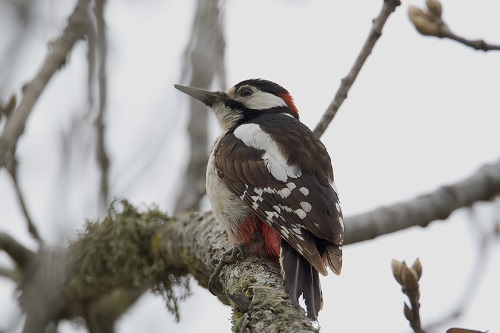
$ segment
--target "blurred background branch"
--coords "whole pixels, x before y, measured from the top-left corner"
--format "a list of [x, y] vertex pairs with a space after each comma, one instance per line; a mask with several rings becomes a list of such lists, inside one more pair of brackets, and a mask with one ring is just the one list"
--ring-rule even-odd
[[8, 85], [9, 79], [15, 71], [16, 65], [21, 59], [21, 52], [30, 30], [32, 27], [33, 15], [35, 11], [36, 4], [33, 1], [22, 0], [18, 1], [8, 1], [13, 9], [16, 20], [16, 28], [12, 29], [13, 34], [9, 40], [9, 43], [5, 50], [0, 56], [0, 73], [2, 73], [0, 84], [0, 96], [6, 94], [6, 92], [12, 88]]
[[479, 201], [489, 201], [500, 195], [500, 159], [496, 163], [482, 166], [479, 170], [467, 178], [454, 184], [441, 187], [435, 191], [422, 195], [407, 201], [394, 204], [390, 206], [377, 208], [370, 212], [353, 216], [346, 218], [346, 224], [350, 227], [346, 229], [346, 243], [365, 241], [383, 235], [415, 226], [425, 227], [434, 221], [447, 219], [455, 210], [464, 207], [468, 207]]
[[56, 71], [62, 67], [66, 62], [69, 54], [76, 42], [84, 37], [88, 28], [87, 0], [79, 0], [74, 11], [68, 19], [68, 23], [61, 36], [51, 43], [45, 61], [35, 77], [24, 86], [22, 96], [18, 106], [7, 119], [5, 126], [0, 137], [0, 167], [5, 167], [14, 156], [17, 143], [24, 130], [26, 122], [33, 108], [39, 97]]
[[[475, 254], [472, 266], [468, 273], [467, 278], [463, 287], [457, 295], [456, 299], [452, 302], [453, 306], [445, 311], [443, 315], [433, 320], [427, 320], [428, 324], [423, 324], [427, 332], [439, 332], [443, 327], [452, 326], [455, 321], [465, 314], [467, 310], [471, 305], [471, 301], [477, 294], [479, 288], [482, 284], [488, 269], [492, 250], [495, 245], [500, 239], [500, 234], [495, 231], [499, 224], [499, 208], [497, 204], [497, 216], [492, 219], [485, 219], [475, 206], [470, 207], [469, 212], [470, 217], [469, 222], [471, 233], [475, 247]], [[494, 201], [498, 204], [499, 196]], [[474, 333], [480, 331], [470, 331]]]
[[[181, 82], [190, 86], [206, 89], [217, 88], [226, 88], [225, 60], [225, 41], [223, 25], [223, 16], [222, 12], [223, 0], [215, 0], [211, 1], [199, 0], [196, 3], [196, 12], [193, 22], [192, 32], [186, 48], [185, 53]], [[192, 99], [189, 99], [189, 116], [188, 131], [190, 143], [190, 149], [188, 163], [181, 181], [180, 189], [175, 208], [175, 213], [199, 208], [200, 202], [205, 194], [205, 171], [208, 160], [208, 114], [206, 106]]]
[[109, 178], [110, 160], [106, 146], [106, 127], [105, 122], [107, 102], [107, 49], [106, 26], [104, 18], [104, 11], [107, 0], [96, 0], [94, 4], [95, 30], [95, 38], [89, 39], [89, 95], [94, 91], [92, 82], [95, 78], [92, 62], [90, 59], [94, 59], [97, 64], [97, 85], [98, 89], [97, 108], [97, 115], [94, 123], [97, 135], [96, 142], [97, 158], [100, 174], [100, 200], [98, 200], [100, 207], [100, 211], [105, 212], [110, 203], [109, 186]]
[[44, 243], [33, 220], [29, 211], [22, 192], [18, 176], [18, 164], [15, 156], [13, 156], [9, 163], [7, 167], [8, 171], [11, 176], [17, 197], [23, 214], [25, 218], [27, 224], [28, 230], [32, 237], [41, 245]]

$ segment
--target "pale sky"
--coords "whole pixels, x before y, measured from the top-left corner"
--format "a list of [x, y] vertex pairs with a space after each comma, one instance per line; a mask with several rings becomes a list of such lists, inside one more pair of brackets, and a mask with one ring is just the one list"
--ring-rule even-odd
[[[479, 52], [451, 41], [420, 36], [408, 22], [407, 9], [409, 4], [423, 5], [423, 1], [405, 1], [389, 19], [382, 36], [350, 92], [348, 98], [322, 138], [332, 157], [344, 215], [348, 216], [414, 197], [468, 176], [485, 163], [494, 162], [500, 158], [500, 101], [499, 97], [500, 75], [498, 52]], [[106, 9], [109, 45], [108, 76], [109, 80], [108, 143], [113, 163], [111, 167], [111, 191], [114, 196], [127, 198], [138, 205], [155, 203], [168, 212], [173, 210], [179, 178], [186, 162], [187, 97], [172, 87], [179, 81], [184, 48], [190, 33], [195, 1], [182, 0], [110, 1]], [[292, 93], [304, 124], [314, 128], [354, 61], [382, 5], [382, 1], [226, 0], [224, 14], [227, 48], [226, 58], [227, 82], [231, 85], [248, 78], [264, 78], [277, 82]], [[421, 317], [424, 325], [439, 319], [457, 303], [472, 271], [479, 244], [470, 220], [488, 230], [499, 215], [500, 203], [480, 204], [471, 211], [459, 210], [446, 221], [435, 222], [425, 229], [412, 229], [344, 248], [344, 266], [342, 275], [321, 278], [325, 304], [318, 317], [323, 332], [359, 332], [364, 331], [409, 332], [410, 328], [402, 313], [404, 297], [390, 270], [391, 258], [411, 262], [418, 256], [424, 265], [421, 286]], [[81, 43], [72, 53], [68, 63], [52, 81], [34, 109], [18, 147], [21, 183], [26, 195], [28, 206], [44, 238], [51, 244], [62, 244], [68, 236], [79, 230], [86, 218], [96, 218], [97, 175], [93, 162], [80, 152], [93, 147], [92, 128], [73, 125], [86, 101], [86, 49]], [[117, 333], [152, 332], [230, 332], [230, 309], [193, 281], [193, 295], [181, 304], [181, 323], [175, 323], [160, 297], [146, 295], [119, 321]], [[39, 27], [28, 39], [2, 102], [34, 75], [45, 55], [47, 41], [57, 36], [74, 4], [63, 0], [42, 1]], [[453, 31], [468, 38], [483, 38], [490, 43], [500, 43], [500, 2], [492, 0], [444, 2], [444, 19]], [[465, 315], [439, 332], [453, 325], [493, 332], [500, 330], [496, 304], [500, 296], [500, 245], [491, 247], [484, 277], [477, 281], [478, 291], [468, 300], [469, 306]], [[9, 179], [4, 170], [0, 170], [0, 228], [32, 248], [35, 244], [28, 234]], [[0, 330], [19, 318], [13, 285], [0, 278]], [[72, 132], [75, 139], [68, 172], [61, 168], [61, 136]], [[14, 29], [8, 12], [0, 10], [0, 32]], [[78, 331], [71, 323], [63, 323], [61, 333]], [[11, 265], [5, 254], [0, 253], [0, 265]], [[218, 129], [212, 116], [212, 138], [216, 137]], [[1, 53], [8, 42], [0, 40]]]

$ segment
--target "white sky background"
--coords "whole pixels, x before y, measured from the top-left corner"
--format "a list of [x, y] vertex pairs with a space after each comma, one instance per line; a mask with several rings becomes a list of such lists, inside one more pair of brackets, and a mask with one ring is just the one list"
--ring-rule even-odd
[[[322, 138], [333, 158], [336, 180], [346, 216], [407, 199], [461, 179], [486, 163], [496, 161], [500, 156], [500, 72], [498, 52], [482, 53], [450, 41], [421, 37], [407, 20], [407, 5], [424, 1], [405, 1], [389, 19], [382, 36], [335, 119]], [[179, 81], [183, 53], [192, 25], [194, 1], [178, 0], [119, 1], [110, 0], [106, 9], [109, 42], [107, 139], [111, 157], [111, 191], [114, 196], [127, 198], [137, 204], [158, 203], [163, 210], [172, 211], [180, 177], [185, 166], [187, 98], [171, 86]], [[232, 85], [247, 78], [266, 78], [285, 86], [294, 97], [304, 123], [313, 128], [332, 99], [343, 77], [347, 74], [367, 35], [373, 18], [378, 14], [383, 1], [234, 0], [225, 2], [225, 26], [227, 46], [227, 82]], [[323, 332], [359, 332], [363, 331], [408, 332], [409, 326], [402, 313], [404, 296], [392, 276], [390, 265], [392, 257], [411, 261], [420, 256], [424, 270], [421, 285], [422, 320], [424, 324], [440, 318], [457, 302], [471, 272], [478, 246], [470, 222], [470, 214], [462, 209], [445, 222], [435, 222], [427, 229], [413, 229], [344, 248], [344, 267], [342, 275], [322, 278], [325, 306], [319, 317]], [[52, 244], [63, 244], [67, 236], [80, 228], [85, 218], [96, 218], [98, 180], [93, 157], [93, 129], [84, 125], [71, 126], [86, 107], [86, 49], [81, 42], [74, 50], [66, 67], [56, 75], [34, 109], [18, 147], [21, 182], [30, 211], [45, 240]], [[205, 289], [193, 287], [193, 296], [181, 304], [181, 322], [177, 324], [167, 312], [160, 297], [144, 296], [119, 322], [117, 332], [181, 332], [230, 331], [230, 308], [222, 305]], [[24, 45], [12, 76], [0, 100], [4, 101], [34, 75], [45, 57], [47, 41], [58, 35], [75, 1], [49, 0], [41, 3], [37, 27]], [[500, 2], [493, 0], [476, 1], [444, 1], [444, 18], [454, 32], [469, 38], [482, 38], [490, 42], [500, 43]], [[497, 309], [500, 292], [500, 246], [495, 244], [490, 254], [484, 279], [478, 280], [478, 292], [468, 299], [469, 311], [452, 325], [500, 332]], [[0, 170], [0, 231], [7, 232], [27, 245], [33, 247], [13, 191], [10, 178]], [[12, 284], [0, 279], [0, 331], [21, 320]], [[7, 46], [16, 24], [3, 2], [0, 9], [0, 52]], [[493, 204], [482, 204], [473, 211], [477, 223], [488, 229], [499, 214]], [[65, 168], [61, 166], [61, 138], [64, 133], [73, 135], [71, 160]], [[60, 332], [74, 332], [77, 328], [66, 322]], [[0, 252], [0, 265], [12, 265], [5, 255]], [[214, 138], [218, 130], [212, 117]]]

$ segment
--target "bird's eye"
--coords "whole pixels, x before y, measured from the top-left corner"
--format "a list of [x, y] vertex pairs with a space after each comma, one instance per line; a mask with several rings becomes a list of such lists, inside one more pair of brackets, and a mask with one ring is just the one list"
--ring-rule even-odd
[[239, 93], [240, 95], [240, 96], [244, 97], [249, 96], [253, 94], [253, 90], [252, 89], [248, 87], [245, 87], [241, 89]]

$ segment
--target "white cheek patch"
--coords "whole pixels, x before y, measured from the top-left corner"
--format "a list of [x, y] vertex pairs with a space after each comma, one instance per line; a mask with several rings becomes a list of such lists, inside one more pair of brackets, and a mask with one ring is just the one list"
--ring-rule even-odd
[[288, 165], [287, 160], [271, 137], [261, 129], [259, 125], [255, 124], [243, 124], [235, 129], [234, 133], [235, 137], [241, 140], [248, 146], [257, 149], [264, 150], [265, 152], [262, 157], [269, 172], [278, 180], [283, 182], [287, 181], [288, 177], [293, 178], [301, 177], [302, 173], [298, 166]]
[[255, 91], [249, 98], [245, 98], [245, 100], [238, 98], [245, 106], [251, 109], [255, 109], [260, 110], [272, 108], [272, 107], [287, 106], [286, 102], [280, 97], [273, 94], [261, 91]]

